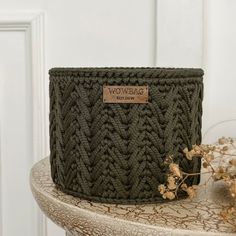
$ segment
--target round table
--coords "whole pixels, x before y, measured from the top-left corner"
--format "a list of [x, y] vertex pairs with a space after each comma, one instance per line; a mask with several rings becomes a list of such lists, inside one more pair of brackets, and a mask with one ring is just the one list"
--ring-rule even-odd
[[235, 230], [228, 224], [223, 222], [218, 213], [224, 208], [228, 206], [229, 195], [228, 195], [224, 185], [221, 183], [214, 184], [214, 186], [206, 189], [200, 189], [196, 198], [192, 200], [188, 199], [167, 202], [159, 204], [125, 205], [97, 203], [85, 200], [68, 195], [58, 190], [55, 186], [51, 179], [49, 161], [47, 157], [33, 166], [30, 177], [31, 188], [35, 199], [43, 212], [54, 222], [61, 227], [65, 229], [68, 235], [82, 235], [86, 236], [95, 235], [109, 236], [116, 235], [134, 235], [147, 236], [158, 235], [165, 236], [174, 235], [183, 236], [216, 235], [220, 236], [227, 235], [236, 235]]

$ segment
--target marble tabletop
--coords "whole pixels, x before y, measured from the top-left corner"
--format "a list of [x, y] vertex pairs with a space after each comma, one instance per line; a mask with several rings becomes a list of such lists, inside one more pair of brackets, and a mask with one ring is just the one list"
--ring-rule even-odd
[[132, 235], [149, 236], [156, 235], [165, 236], [174, 235], [178, 236], [197, 235], [212, 235], [220, 236], [227, 235], [236, 235], [234, 230], [231, 225], [223, 222], [219, 215], [220, 212], [223, 208], [228, 206], [228, 201], [230, 197], [222, 183], [218, 183], [213, 186], [198, 191], [198, 195], [194, 200], [187, 199], [156, 204], [130, 205], [108, 204], [97, 203], [77, 198], [66, 194], [56, 189], [51, 179], [50, 174], [49, 159], [45, 158], [33, 166], [30, 177], [31, 188], [34, 196], [40, 208], [50, 219], [63, 228], [72, 235], [81, 235], [90, 236], [101, 235], [105, 236], [120, 235]]

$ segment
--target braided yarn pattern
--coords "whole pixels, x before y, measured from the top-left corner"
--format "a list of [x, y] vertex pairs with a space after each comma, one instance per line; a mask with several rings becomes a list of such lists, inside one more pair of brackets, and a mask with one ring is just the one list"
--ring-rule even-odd
[[[201, 144], [201, 127], [203, 88], [202, 77], [204, 72], [200, 69], [148, 68], [56, 68], [50, 70], [50, 157], [52, 178], [57, 187], [67, 193], [89, 200], [112, 203], [125, 203], [162, 202], [164, 200], [158, 191], [158, 185], [166, 181], [168, 171], [164, 163], [166, 156], [170, 154], [175, 155], [175, 160], [185, 172], [199, 172], [201, 164], [198, 158], [189, 161], [183, 157], [182, 150], [186, 147], [191, 148], [192, 144]], [[145, 104], [114, 104], [103, 103], [103, 85], [149, 85], [149, 102]], [[199, 176], [188, 179], [190, 185], [199, 183]]]

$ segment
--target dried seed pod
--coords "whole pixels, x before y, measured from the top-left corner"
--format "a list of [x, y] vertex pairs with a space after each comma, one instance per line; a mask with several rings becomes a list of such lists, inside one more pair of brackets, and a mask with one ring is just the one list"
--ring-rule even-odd
[[207, 168], [209, 165], [210, 164], [206, 162], [202, 162], [204, 163], [202, 164], [204, 168]]

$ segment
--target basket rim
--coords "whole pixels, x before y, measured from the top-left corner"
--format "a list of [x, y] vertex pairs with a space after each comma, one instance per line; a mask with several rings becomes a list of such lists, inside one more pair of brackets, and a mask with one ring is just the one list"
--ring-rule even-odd
[[88, 77], [136, 77], [143, 78], [141, 77], [150, 78], [182, 78], [197, 77], [201, 77], [204, 75], [204, 71], [200, 68], [188, 68], [154, 67], [56, 67], [49, 70], [49, 76], [65, 76]]

